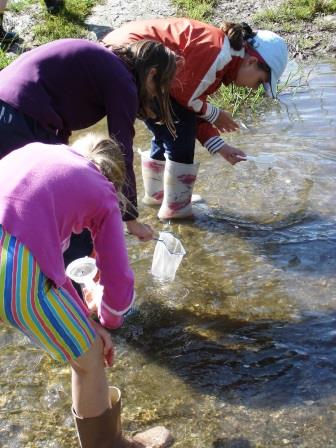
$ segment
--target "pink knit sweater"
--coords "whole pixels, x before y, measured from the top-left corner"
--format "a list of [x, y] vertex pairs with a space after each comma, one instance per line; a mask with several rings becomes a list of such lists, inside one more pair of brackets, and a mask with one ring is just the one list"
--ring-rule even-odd
[[[85, 228], [90, 229], [95, 249], [97, 265], [100, 271], [100, 282], [104, 288], [102, 300], [98, 307], [98, 314], [101, 324], [113, 329], [122, 323], [122, 316], [132, 305], [134, 293], [134, 277], [129, 265], [119, 204], [114, 187], [91, 162], [65, 145], [48, 145], [40, 143], [33, 143], [11, 153], [0, 161], [0, 222], [6, 231], [13, 235], [29, 249], [36, 259], [43, 273], [57, 285], [69, 289], [74, 297], [74, 289], [67, 286], [69, 282], [66, 277], [63, 259], [63, 252], [66, 248], [72, 232], [79, 233]], [[82, 301], [77, 295], [73, 300]]]

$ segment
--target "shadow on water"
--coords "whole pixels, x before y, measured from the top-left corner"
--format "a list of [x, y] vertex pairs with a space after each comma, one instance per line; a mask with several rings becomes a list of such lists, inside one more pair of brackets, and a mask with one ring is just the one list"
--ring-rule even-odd
[[212, 448], [251, 448], [253, 447], [248, 440], [242, 438], [238, 438], [232, 439], [221, 438], [213, 442], [213, 444]]
[[141, 352], [151, 361], [166, 367], [176, 375], [199, 392], [217, 396], [219, 400], [232, 403], [242, 403], [247, 406], [274, 409], [289, 405], [294, 406], [309, 400], [315, 401], [336, 393], [336, 368], [334, 356], [330, 357], [330, 353], [336, 342], [336, 312], [326, 313], [304, 313], [299, 321], [289, 322], [272, 320], [250, 321], [229, 318], [224, 315], [217, 316], [197, 313], [191, 311], [171, 309], [161, 304], [152, 302], [141, 305], [136, 315], [130, 318], [126, 327], [118, 333], [129, 344]]
[[236, 235], [250, 244], [255, 252], [268, 258], [275, 266], [285, 270], [292, 270], [316, 276], [323, 275], [336, 274], [336, 223], [323, 218], [323, 216], [302, 214], [301, 216], [287, 216], [280, 225], [259, 225], [252, 223], [245, 223], [222, 218], [218, 219], [211, 217], [211, 221], [205, 213], [204, 217], [200, 214], [194, 224], [199, 229], [213, 233]]

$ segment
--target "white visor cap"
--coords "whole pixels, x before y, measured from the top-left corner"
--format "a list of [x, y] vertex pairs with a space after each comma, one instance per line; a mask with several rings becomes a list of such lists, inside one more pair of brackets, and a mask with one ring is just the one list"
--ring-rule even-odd
[[248, 42], [256, 52], [258, 52], [262, 58], [271, 70], [271, 78], [270, 83], [264, 84], [265, 91], [270, 96], [276, 99], [277, 93], [277, 84], [287, 65], [288, 59], [288, 48], [286, 43], [282, 37], [272, 31], [264, 30], [258, 30], [256, 36], [253, 38], [248, 40]]

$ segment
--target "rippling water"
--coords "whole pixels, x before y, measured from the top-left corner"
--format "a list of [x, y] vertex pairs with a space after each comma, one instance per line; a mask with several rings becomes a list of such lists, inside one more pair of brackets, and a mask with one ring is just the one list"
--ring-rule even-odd
[[[176, 447], [191, 448], [335, 447], [336, 337], [336, 225], [335, 221], [336, 115], [336, 64], [326, 63], [313, 66], [307, 87], [292, 94], [282, 94], [280, 104], [270, 101], [258, 116], [244, 119], [249, 129], [229, 138], [230, 142], [242, 148], [250, 155], [273, 154], [273, 161], [268, 164], [245, 162], [232, 167], [199, 148], [197, 155], [202, 162], [196, 189], [205, 198], [205, 203], [195, 205], [195, 221], [161, 224], [155, 219], [156, 209], [140, 206], [140, 213], [145, 222], [152, 223], [156, 229], [173, 231], [180, 239], [188, 252], [173, 283], [161, 283], [149, 275], [154, 243], [141, 244], [128, 236], [129, 252], [137, 278], [137, 309], [123, 329], [113, 333], [119, 357], [109, 374], [110, 382], [120, 386], [124, 394], [124, 428], [131, 432], [156, 424], [166, 424], [176, 437]], [[0, 385], [0, 447], [77, 447], [70, 412], [70, 374], [68, 368], [54, 363], [45, 355], [29, 345], [25, 339], [10, 329], [0, 327]], [[148, 144], [148, 135], [140, 125], [136, 145], [144, 147]], [[139, 156], [136, 160], [141, 195]]]

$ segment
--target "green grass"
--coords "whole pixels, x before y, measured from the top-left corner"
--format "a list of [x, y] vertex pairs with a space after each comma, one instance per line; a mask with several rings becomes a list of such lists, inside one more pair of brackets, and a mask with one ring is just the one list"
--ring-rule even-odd
[[54, 40], [68, 37], [77, 38], [86, 37], [88, 33], [87, 27], [85, 23], [85, 18], [90, 14], [92, 7], [98, 2], [93, 0], [67, 0], [65, 3], [65, 8], [59, 14], [55, 15], [49, 14], [44, 7], [38, 24], [34, 26], [33, 30], [35, 43], [38, 45]]
[[309, 21], [314, 19], [320, 14], [332, 14], [336, 12], [336, 0], [288, 0], [277, 8], [273, 9], [268, 9], [263, 12], [256, 15], [255, 18], [256, 23], [264, 22], [271, 23], [286, 23], [294, 21]]
[[[57, 15], [48, 14], [45, 4], [43, 0], [39, 0], [41, 7], [37, 12], [31, 11], [31, 14], [35, 14], [35, 20], [37, 24], [32, 28], [33, 38], [33, 43], [37, 46], [57, 39], [66, 38], [80, 38], [87, 37], [88, 33], [88, 29], [85, 23], [85, 18], [90, 14], [92, 7], [99, 3], [100, 0], [65, 0], [65, 8]], [[9, 9], [15, 14], [19, 15], [24, 12], [28, 8], [36, 4], [36, 0], [20, 0], [9, 5]], [[8, 65], [14, 59], [6, 54], [7, 47], [3, 46], [0, 50], [0, 70]]]
[[212, 97], [211, 99], [211, 103], [225, 110], [230, 112], [232, 116], [236, 116], [244, 111], [248, 110], [253, 113], [257, 110], [257, 109], [265, 100], [264, 90], [262, 86], [257, 91], [247, 88], [237, 87], [233, 85], [227, 86], [222, 85]]
[[10, 10], [14, 12], [19, 13], [23, 11], [28, 7], [34, 4], [36, 2], [33, 0], [20, 0], [18, 1], [13, 3], [9, 3], [8, 8]]
[[217, 4], [219, 0], [172, 0], [173, 4], [177, 5], [179, 15], [185, 16], [194, 19], [202, 21], [206, 21], [206, 20], [211, 18], [213, 11]]
[[11, 62], [12, 62], [13, 58], [14, 57], [9, 56], [6, 52], [6, 51], [0, 48], [0, 70], [4, 68]]

